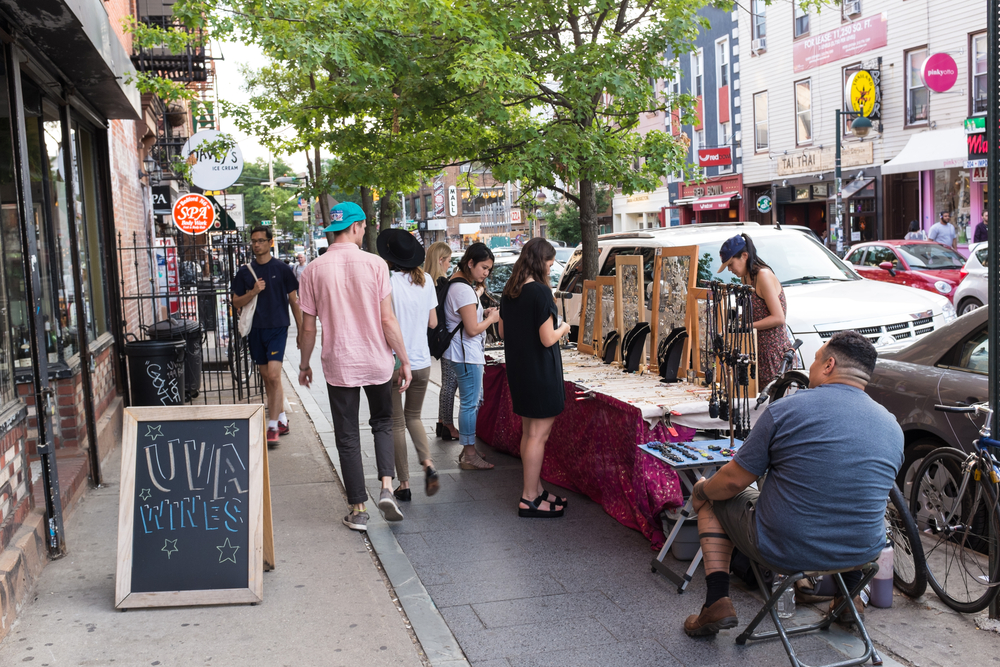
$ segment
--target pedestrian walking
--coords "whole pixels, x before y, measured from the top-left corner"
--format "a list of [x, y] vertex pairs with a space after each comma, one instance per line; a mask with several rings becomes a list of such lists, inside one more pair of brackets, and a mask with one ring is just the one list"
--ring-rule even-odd
[[558, 321], [558, 310], [547, 280], [556, 256], [554, 247], [543, 238], [533, 238], [524, 245], [514, 265], [501, 297], [499, 330], [504, 342], [506, 373], [514, 413], [522, 417], [522, 432], [520, 450], [523, 468], [523, 485], [518, 511], [519, 516], [531, 518], [555, 518], [563, 515], [567, 499], [558, 497], [543, 489], [540, 478], [545, 446], [556, 417], [563, 411], [565, 400], [561, 355], [558, 342], [571, 329], [568, 323]]
[[298, 329], [301, 333], [302, 317], [297, 296], [299, 283], [292, 269], [282, 262], [274, 259], [271, 253], [272, 234], [270, 226], [259, 226], [251, 229], [251, 248], [254, 260], [240, 268], [232, 281], [233, 307], [240, 310], [256, 299], [251, 329], [248, 335], [248, 345], [251, 356], [262, 377], [267, 405], [267, 442], [269, 446], [278, 445], [279, 436], [289, 433], [288, 418], [283, 409], [284, 398], [281, 380], [281, 370], [290, 321], [289, 312], [290, 307]]
[[928, 240], [934, 241], [957, 250], [957, 231], [955, 227], [951, 222], [951, 213], [946, 211], [941, 213], [939, 221], [932, 226], [928, 234]]
[[[389, 264], [393, 309], [401, 329], [404, 343], [411, 366], [412, 382], [405, 390], [405, 408], [401, 391], [393, 391], [393, 428], [396, 475], [400, 483], [393, 495], [400, 501], [411, 501], [406, 434], [408, 430], [425, 473], [425, 492], [432, 497], [439, 489], [440, 481], [429, 452], [428, 438], [421, 420], [421, 413], [431, 370], [431, 359], [427, 330], [437, 326], [437, 296], [434, 284], [425, 274], [421, 267], [425, 254], [423, 248], [413, 235], [401, 229], [387, 229], [380, 233], [377, 239], [377, 252]], [[400, 376], [398, 368], [392, 376], [393, 387], [398, 389]]]
[[392, 429], [392, 379], [395, 353], [399, 366], [399, 391], [405, 391], [411, 380], [410, 364], [399, 325], [392, 309], [389, 270], [384, 260], [361, 250], [366, 228], [365, 213], [353, 202], [344, 202], [331, 209], [332, 223], [324, 230], [335, 235], [325, 255], [308, 264], [302, 276], [300, 302], [302, 310], [300, 384], [309, 387], [313, 379], [309, 362], [316, 340], [316, 317], [321, 320], [323, 330], [321, 358], [329, 396], [341, 469], [351, 510], [342, 522], [351, 530], [366, 531], [369, 518], [365, 505], [367, 498], [362, 461], [359, 423], [360, 391], [365, 390], [370, 412], [369, 422], [374, 438], [377, 473], [382, 485], [377, 505], [387, 520], [398, 521], [404, 517], [392, 493], [391, 481], [394, 475], [394, 451]]
[[759, 386], [764, 387], [778, 375], [784, 353], [793, 346], [785, 327], [787, 304], [781, 283], [767, 264], [757, 254], [751, 238], [745, 234], [738, 234], [726, 240], [720, 250], [721, 265], [718, 274], [727, 268], [745, 284], [754, 287], [751, 298], [753, 314], [753, 328], [757, 330], [757, 377]]
[[909, 229], [907, 233], [904, 237], [904, 240], [912, 240], [922, 241], [927, 240], [927, 234], [921, 229], [919, 224], [916, 220], [912, 220], [909, 225]]
[[[443, 357], [440, 361], [441, 365], [441, 388], [439, 396], [439, 409], [436, 430], [437, 437], [447, 441], [458, 440], [459, 436], [458, 430], [455, 426], [453, 417], [455, 396], [458, 388], [456, 372], [451, 361]], [[448, 283], [447, 273], [450, 266], [452, 251], [450, 246], [443, 242], [436, 242], [427, 249], [424, 265], [424, 270], [435, 286], [439, 304], [443, 300], [442, 296]]]
[[296, 264], [294, 268], [295, 275], [297, 279], [301, 278], [302, 273], [303, 273], [307, 265], [307, 261], [306, 257], [304, 253], [298, 253], [296, 256]]
[[984, 209], [982, 213], [982, 219], [981, 223], [977, 225], [974, 231], [974, 235], [973, 242], [976, 243], [988, 241], [988, 211]]
[[451, 280], [444, 303], [445, 322], [449, 331], [462, 324], [443, 356], [453, 363], [457, 377], [460, 401], [459, 426], [459, 442], [464, 447], [459, 459], [460, 468], [466, 470], [480, 470], [493, 469], [493, 465], [482, 458], [475, 448], [476, 422], [482, 391], [483, 370], [485, 365], [484, 343], [485, 333], [489, 326], [500, 320], [497, 308], [483, 309], [473, 284], [484, 283], [493, 267], [494, 255], [484, 243], [474, 243], [466, 250]]

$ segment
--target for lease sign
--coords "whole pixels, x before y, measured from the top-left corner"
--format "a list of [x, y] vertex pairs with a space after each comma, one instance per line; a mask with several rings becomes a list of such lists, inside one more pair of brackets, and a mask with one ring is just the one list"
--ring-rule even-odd
[[885, 46], [887, 42], [887, 14], [882, 14], [857, 20], [820, 35], [806, 37], [794, 43], [793, 50], [793, 70], [797, 73]]

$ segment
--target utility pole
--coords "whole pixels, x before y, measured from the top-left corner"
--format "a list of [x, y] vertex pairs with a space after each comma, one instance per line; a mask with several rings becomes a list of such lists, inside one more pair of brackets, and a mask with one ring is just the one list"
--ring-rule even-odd
[[[1000, 48], [1000, 5], [997, 0], [991, 0], [987, 4], [988, 20], [987, 48], [988, 60], [988, 100], [986, 120], [987, 151], [988, 221], [988, 334], [989, 404], [992, 410], [992, 433], [998, 433], [998, 404], [999, 398], [996, 382], [1000, 375], [1000, 330], [998, 330], [997, 309], [1000, 305], [1000, 291], [997, 284], [998, 277], [996, 263], [999, 256], [997, 251], [1000, 240], [1000, 208], [997, 189], [1000, 185], [1000, 153], [997, 146], [1000, 135], [998, 124], [1000, 120]], [[989, 571], [994, 573], [996, 560], [1000, 556], [997, 552], [997, 540], [1000, 536], [990, 535], [989, 540]], [[994, 598], [989, 607], [989, 617], [993, 619], [1000, 618], [1000, 603]], [[991, 531], [992, 523], [988, 521]]]

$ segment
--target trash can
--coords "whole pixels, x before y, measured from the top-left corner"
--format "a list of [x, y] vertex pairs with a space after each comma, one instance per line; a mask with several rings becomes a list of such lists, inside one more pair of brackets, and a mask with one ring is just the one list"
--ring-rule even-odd
[[183, 340], [137, 340], [124, 343], [124, 349], [128, 362], [128, 374], [133, 406], [161, 406], [181, 405], [184, 400], [184, 372], [185, 344]]
[[145, 328], [149, 339], [156, 341], [183, 341], [186, 346], [186, 354], [184, 358], [185, 400], [190, 400], [197, 397], [200, 392], [203, 359], [202, 340], [203, 329], [200, 323], [191, 320], [177, 319], [172, 318], [158, 322]]

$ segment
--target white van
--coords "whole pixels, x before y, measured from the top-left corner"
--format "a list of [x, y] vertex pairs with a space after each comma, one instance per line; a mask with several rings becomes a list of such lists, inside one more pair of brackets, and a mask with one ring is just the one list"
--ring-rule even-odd
[[[947, 298], [922, 290], [890, 283], [863, 279], [848, 265], [809, 235], [798, 230], [746, 223], [720, 223], [677, 226], [668, 228], [603, 235], [599, 238], [599, 275], [614, 275], [616, 255], [643, 255], [646, 287], [652, 281], [655, 247], [699, 245], [699, 285], [711, 280], [729, 282], [738, 280], [729, 270], [715, 274], [720, 265], [719, 250], [725, 239], [744, 232], [753, 240], [759, 257], [771, 267], [783, 285], [787, 303], [786, 324], [792, 336], [804, 342], [798, 353], [807, 368], [817, 349], [837, 331], [857, 330], [879, 347], [913, 342], [956, 318], [955, 310]], [[582, 290], [582, 246], [577, 248], [564, 271], [560, 285], [567, 317], [575, 332], [578, 324]]]

